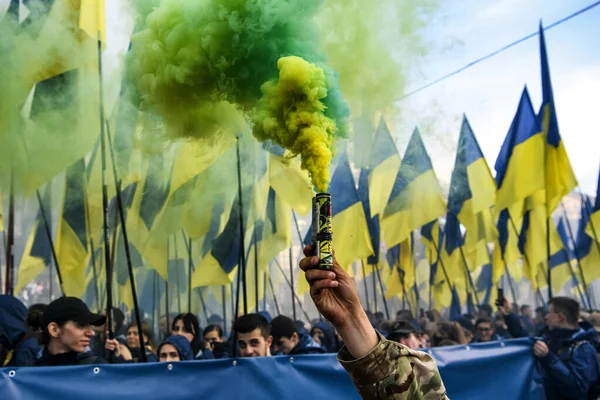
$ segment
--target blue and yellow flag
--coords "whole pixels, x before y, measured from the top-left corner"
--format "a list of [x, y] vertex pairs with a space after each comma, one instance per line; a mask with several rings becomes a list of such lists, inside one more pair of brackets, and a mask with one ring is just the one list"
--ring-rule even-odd
[[370, 195], [368, 182], [369, 178], [369, 170], [365, 169], [362, 169], [359, 176], [358, 193], [362, 203], [365, 215], [367, 219], [367, 224], [372, 247], [374, 252], [374, 254], [368, 257], [366, 261], [367, 265], [373, 265], [377, 266], [379, 263], [380, 241], [380, 232], [379, 215], [371, 213], [370, 202]]
[[[507, 270], [513, 278], [520, 276], [521, 266], [519, 262], [521, 255], [518, 244], [519, 238], [520, 226], [522, 219], [515, 221], [513, 217], [511, 222], [511, 215], [509, 209], [503, 209], [499, 215], [497, 224], [498, 238], [494, 246], [492, 263], [493, 267], [492, 272], [492, 280], [494, 284], [498, 283]], [[517, 203], [513, 208], [517, 210], [516, 215], [522, 212], [521, 204]]]
[[563, 247], [551, 254], [549, 261], [549, 266], [551, 271], [553, 291], [556, 293], [571, 279], [578, 280], [572, 273], [573, 267], [570, 261], [575, 258], [572, 250], [569, 245], [569, 239], [566, 231], [564, 218], [561, 218], [556, 229], [556, 231]]
[[583, 203], [588, 206], [585, 211], [588, 216], [589, 220], [586, 224], [585, 231], [587, 235], [598, 243], [600, 243], [600, 173], [599, 173], [597, 189], [594, 206], [593, 209], [589, 203]]
[[374, 217], [383, 213], [391, 193], [401, 162], [399, 154], [397, 150], [393, 139], [385, 121], [382, 116], [379, 124], [371, 151], [368, 172], [368, 197], [370, 208], [370, 213], [366, 217]]
[[595, 213], [598, 214], [598, 210], [600, 210], [598, 196], [596, 196], [596, 203], [593, 209], [589, 197], [583, 195], [581, 205], [581, 218], [578, 227], [576, 246], [576, 250], [581, 262], [580, 268], [586, 283], [588, 285], [600, 277], [600, 268], [597, 267], [600, 265], [600, 242], [594, 239], [594, 234], [600, 234], [595, 228], [591, 230], [592, 224], [590, 221], [590, 212], [595, 210]]
[[[386, 260], [391, 270], [387, 283], [385, 298], [389, 299], [395, 296], [402, 298], [405, 294], [409, 294], [411, 289], [415, 283], [415, 268], [411, 254], [411, 238], [389, 249], [386, 254]], [[409, 296], [409, 302], [411, 296]]]
[[[17, 278], [17, 281], [14, 293], [17, 294], [29, 283], [35, 279], [46, 267], [53, 268], [52, 261], [51, 243], [46, 232], [43, 219], [40, 211], [38, 211], [33, 227], [20, 262]], [[51, 184], [47, 184], [46, 188], [44, 192], [42, 202], [47, 221], [51, 226]]]
[[483, 266], [480, 270], [475, 284], [477, 289], [480, 301], [480, 304], [490, 304], [491, 295], [494, 284], [493, 282], [492, 267], [491, 263]]
[[545, 141], [545, 182], [547, 212], [550, 216], [558, 205], [563, 197], [569, 193], [578, 185], [560, 135], [559, 131], [550, 75], [549, 66], [543, 27], [540, 22], [539, 32], [540, 40], [541, 74], [542, 80], [542, 107], [538, 116]]
[[[466, 265], [461, 253], [461, 248], [464, 244], [464, 240], [462, 235], [459, 221], [456, 215], [448, 211], [443, 232], [443, 243], [441, 255], [442, 261], [451, 282], [452, 287], [457, 289], [461, 303], [459, 304], [465, 304], [468, 285], [469, 285], [467, 271], [468, 265]], [[440, 281], [445, 279], [442, 269], [438, 267], [436, 281]]]
[[488, 244], [495, 241], [497, 233], [492, 216], [492, 208], [495, 202], [496, 185], [486, 161], [465, 115], [463, 119], [454, 169], [452, 173], [448, 202], [448, 210], [459, 218], [466, 230], [464, 250], [470, 263], [470, 268], [475, 269], [480, 266], [490, 263]]
[[[332, 201], [332, 214], [333, 244], [336, 251], [336, 258], [341, 267], [348, 271], [354, 261], [364, 259], [374, 254], [364, 209], [359, 197], [347, 156], [343, 154], [331, 179], [330, 190]], [[339, 232], [343, 234], [336, 235], [335, 232]]]
[[[495, 209], [498, 213], [531, 196], [545, 188], [544, 167], [544, 137], [541, 133], [527, 89], [526, 87], [522, 93], [517, 111], [514, 117], [495, 164], [497, 189]], [[520, 219], [520, 215], [513, 215], [513, 218]]]
[[[291, 216], [292, 210], [290, 206], [284, 202], [282, 198], [275, 192], [273, 188], [269, 188], [267, 206], [261, 234], [257, 235], [261, 243], [259, 250], [260, 267], [267, 271], [268, 263], [282, 251], [289, 248], [292, 243], [292, 237]], [[255, 228], [259, 232], [259, 228]]]
[[441, 187], [434, 172], [431, 161], [422, 141], [419, 131], [415, 129], [410, 140], [393, 186], [389, 201], [384, 211], [381, 226], [387, 246], [391, 247], [402, 242], [408, 238], [411, 232], [441, 216], [446, 212], [446, 205]]
[[421, 228], [421, 239], [425, 246], [425, 255], [430, 266], [429, 284], [432, 289], [434, 305], [439, 309], [450, 306], [452, 298], [452, 293], [450, 289], [451, 282], [447, 281], [441, 265], [441, 261], [438, 255], [442, 255], [443, 251], [442, 246], [444, 242], [444, 235], [437, 219], [428, 223]]
[[69, 167], [66, 172], [65, 194], [57, 229], [56, 251], [66, 296], [82, 297], [85, 291], [86, 267], [89, 260], [87, 220], [86, 216], [85, 181], [85, 162], [81, 159]]

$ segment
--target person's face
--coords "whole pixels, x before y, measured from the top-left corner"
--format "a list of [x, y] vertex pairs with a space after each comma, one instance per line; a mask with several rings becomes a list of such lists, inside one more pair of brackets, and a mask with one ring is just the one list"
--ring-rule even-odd
[[477, 326], [476, 331], [476, 335], [479, 341], [484, 342], [486, 342], [491, 341], [494, 333], [494, 329], [490, 323], [481, 323]]
[[219, 336], [218, 331], [214, 330], [215, 331], [208, 332], [204, 337], [205, 342], [209, 343], [212, 349], [213, 347], [214, 349], [214, 344], [217, 343], [222, 343], [223, 339]]
[[400, 339], [400, 343], [410, 348], [411, 349], [419, 349], [420, 347], [420, 343], [417, 337], [412, 333], [407, 337], [405, 337]]
[[270, 336], [266, 339], [263, 337], [259, 328], [258, 328], [253, 331], [248, 333], [237, 333], [237, 336], [240, 349], [240, 355], [243, 357], [261, 357], [270, 356], [270, 347], [272, 343], [272, 337]]
[[275, 348], [278, 351], [286, 355], [291, 353], [291, 352], [297, 344], [298, 344], [299, 340], [297, 333], [293, 333], [292, 337], [290, 338], [282, 337], [280, 338], [278, 343], [276, 343]]
[[63, 348], [67, 351], [73, 351], [79, 353], [85, 352], [90, 343], [90, 338], [95, 335], [93, 330], [90, 325], [82, 325], [73, 321], [67, 321], [61, 328], [58, 324], [54, 323], [49, 324], [48, 330], [52, 338], [58, 341]]
[[178, 320], [176, 323], [172, 332], [173, 335], [184, 336], [190, 343], [194, 340], [195, 332], [189, 332], [186, 328], [185, 330], [183, 320]]
[[425, 333], [421, 336], [420, 340], [421, 344], [421, 348], [429, 348], [431, 347], [431, 343], [429, 335], [426, 333]]
[[162, 346], [159, 355], [159, 361], [162, 362], [172, 362], [181, 361], [179, 354], [176, 348], [172, 345], [167, 343]]
[[532, 309], [530, 308], [526, 308], [522, 310], [522, 315], [527, 317], [530, 318], [532, 317]]
[[322, 339], [325, 335], [325, 333], [319, 328], [315, 328], [313, 331], [313, 340], [319, 344], [322, 345]]
[[550, 330], [558, 328], [562, 326], [564, 321], [564, 315], [561, 313], [557, 313], [554, 308], [554, 304], [550, 304], [548, 308], [548, 310], [545, 316], [545, 321], [547, 326]]
[[[138, 330], [136, 326], [131, 326], [127, 331], [127, 340], [126, 340], [128, 348], [140, 348]], [[143, 339], [144, 343], [147, 343], [148, 338], [144, 335], [143, 334]]]

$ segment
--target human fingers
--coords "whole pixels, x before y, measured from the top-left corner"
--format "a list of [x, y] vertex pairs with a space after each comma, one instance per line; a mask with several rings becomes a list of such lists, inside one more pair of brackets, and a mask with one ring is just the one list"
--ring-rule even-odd
[[317, 267], [319, 262], [318, 257], [314, 256], [312, 257], [308, 256], [300, 261], [299, 265], [302, 270], [305, 271]]
[[335, 279], [336, 276], [334, 272], [326, 270], [311, 269], [311, 270], [306, 271], [306, 278], [309, 284], [314, 284], [312, 283], [319, 280], [328, 279]]
[[303, 250], [305, 256], [308, 257], [312, 256], [313, 248], [312, 250], [312, 245], [308, 244], [310, 245], [306, 245]]
[[328, 288], [336, 288], [339, 286], [339, 282], [335, 280], [327, 279], [323, 279], [321, 280], [315, 281], [311, 286], [311, 295], [316, 296], [321, 292], [321, 290]]

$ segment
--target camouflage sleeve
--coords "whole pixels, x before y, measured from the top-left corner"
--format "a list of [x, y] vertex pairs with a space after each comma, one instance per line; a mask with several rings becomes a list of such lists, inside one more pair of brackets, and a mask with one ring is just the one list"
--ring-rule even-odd
[[338, 360], [350, 376], [363, 399], [426, 399], [437, 400], [448, 399], [445, 388], [434, 360], [426, 353], [412, 350], [396, 342], [388, 341], [378, 334], [380, 338], [380, 342], [370, 353], [359, 359], [354, 359], [345, 346], [338, 354]]

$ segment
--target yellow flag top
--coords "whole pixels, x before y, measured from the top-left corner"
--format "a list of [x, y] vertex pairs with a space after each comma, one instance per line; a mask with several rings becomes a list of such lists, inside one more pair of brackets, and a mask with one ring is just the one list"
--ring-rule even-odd
[[278, 59], [279, 79], [268, 81], [261, 86], [263, 96], [259, 101], [253, 116], [254, 127], [253, 134], [259, 141], [271, 140], [290, 151], [294, 156], [301, 155], [301, 168], [307, 170], [317, 191], [326, 192], [330, 181], [329, 168], [333, 155], [333, 141], [336, 128], [336, 122], [324, 114], [326, 107], [322, 101], [327, 95], [326, 75], [323, 69], [298, 57], [290, 56]]

